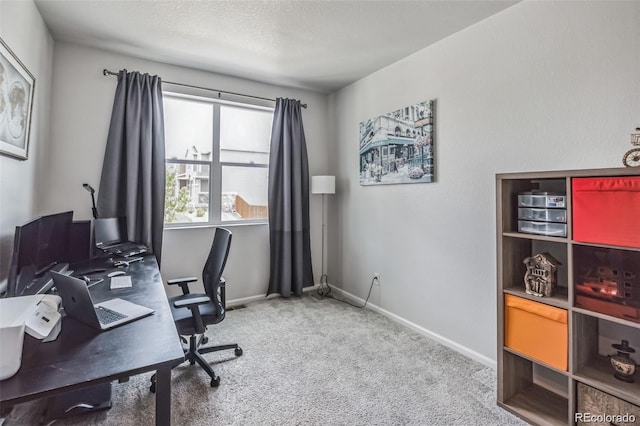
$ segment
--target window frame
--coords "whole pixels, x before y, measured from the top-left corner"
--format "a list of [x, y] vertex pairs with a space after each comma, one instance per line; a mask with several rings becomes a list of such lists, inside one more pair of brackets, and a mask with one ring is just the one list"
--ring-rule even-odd
[[254, 103], [233, 101], [215, 98], [209, 94], [195, 94], [172, 90], [162, 90], [163, 98], [167, 97], [209, 103], [213, 106], [212, 119], [213, 128], [212, 137], [212, 148], [210, 160], [170, 159], [165, 157], [165, 171], [168, 164], [203, 165], [209, 165], [209, 187], [208, 220], [200, 222], [163, 223], [163, 229], [175, 229], [184, 228], [268, 224], [268, 217], [263, 219], [222, 220], [222, 167], [235, 167], [266, 168], [268, 173], [270, 163], [257, 163], [225, 162], [221, 161], [220, 149], [221, 107], [226, 106], [250, 110], [267, 111], [273, 114], [275, 110], [274, 106], [268, 106], [260, 102]]

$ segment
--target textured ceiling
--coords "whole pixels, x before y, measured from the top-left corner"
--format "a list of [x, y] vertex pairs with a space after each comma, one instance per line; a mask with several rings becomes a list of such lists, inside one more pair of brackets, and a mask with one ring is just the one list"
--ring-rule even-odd
[[510, 6], [517, 1], [341, 1], [321, 0], [299, 1], [264, 1], [246, 0], [194, 1], [34, 0], [55, 40], [67, 41], [157, 61], [205, 70], [275, 84], [308, 89], [328, 93], [338, 89]]

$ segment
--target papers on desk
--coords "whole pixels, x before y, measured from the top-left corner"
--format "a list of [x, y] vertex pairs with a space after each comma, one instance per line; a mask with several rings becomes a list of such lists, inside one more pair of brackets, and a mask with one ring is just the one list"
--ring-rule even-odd
[[131, 276], [116, 276], [110, 278], [110, 289], [113, 290], [113, 289], [128, 288], [132, 287]]

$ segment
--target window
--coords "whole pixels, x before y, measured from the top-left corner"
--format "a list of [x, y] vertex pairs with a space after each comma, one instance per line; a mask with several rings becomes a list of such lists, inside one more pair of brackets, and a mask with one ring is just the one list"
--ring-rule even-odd
[[268, 216], [267, 193], [269, 151], [273, 109], [242, 104], [224, 102], [207, 98], [189, 96], [163, 92], [165, 121], [166, 167], [165, 226], [172, 226], [190, 224], [214, 224], [234, 222], [265, 222]]

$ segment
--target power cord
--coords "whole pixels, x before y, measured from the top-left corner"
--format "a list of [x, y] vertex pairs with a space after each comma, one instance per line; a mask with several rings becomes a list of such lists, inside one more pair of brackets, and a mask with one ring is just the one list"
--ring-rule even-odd
[[[322, 276], [321, 278], [320, 287], [317, 291], [317, 295], [318, 295], [320, 299], [327, 297], [346, 304], [356, 308], [361, 309], [365, 308], [367, 304], [371, 294], [374, 283], [379, 279], [374, 276], [371, 282], [370, 288], [366, 300], [362, 306], [355, 305], [345, 300], [340, 299], [330, 294], [331, 290], [328, 284], [325, 279], [324, 285], [326, 285], [326, 290], [324, 289], [323, 285]], [[323, 277], [327, 277], [324, 274]]]
[[87, 288], [89, 288], [104, 281], [104, 279], [103, 278], [93, 279], [85, 275], [80, 277], [86, 284], [87, 286]]
[[104, 279], [102, 278], [97, 279], [95, 282], [92, 282], [88, 283], [87, 288], [89, 288], [104, 281]]

